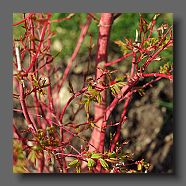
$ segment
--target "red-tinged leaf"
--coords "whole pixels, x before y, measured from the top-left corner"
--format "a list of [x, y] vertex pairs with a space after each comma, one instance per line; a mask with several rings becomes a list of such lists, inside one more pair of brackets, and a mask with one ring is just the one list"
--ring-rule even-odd
[[109, 158], [105, 159], [107, 162], [114, 163], [118, 163], [120, 160], [116, 158], [110, 158], [108, 159]]

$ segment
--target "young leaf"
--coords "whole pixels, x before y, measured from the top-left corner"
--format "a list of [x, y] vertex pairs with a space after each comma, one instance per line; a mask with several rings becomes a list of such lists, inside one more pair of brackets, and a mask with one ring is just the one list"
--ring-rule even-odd
[[116, 86], [122, 87], [126, 85], [128, 83], [124, 82], [118, 82], [114, 85], [118, 85]]
[[110, 87], [111, 89], [112, 94], [115, 96], [117, 96], [117, 94], [116, 90], [112, 87]]
[[122, 53], [125, 54], [128, 52], [128, 49], [126, 44], [120, 40], [115, 41], [113, 42], [119, 46]]
[[116, 156], [116, 154], [114, 150], [113, 152], [109, 152], [108, 154], [109, 158], [115, 158]]
[[93, 153], [91, 157], [91, 158], [96, 159], [98, 159], [102, 157], [103, 156], [99, 153]]
[[113, 163], [118, 163], [120, 160], [116, 158], [111, 158], [109, 159], [104, 159], [108, 162]]
[[35, 164], [36, 162], [37, 154], [36, 156], [36, 151], [35, 150], [31, 150], [28, 156], [28, 160], [29, 160], [33, 163]]
[[91, 126], [92, 127], [94, 127], [101, 128], [99, 127], [95, 124], [95, 122], [90, 120], [89, 122]]
[[96, 90], [95, 89], [91, 89], [90, 91], [89, 89], [87, 93], [91, 95], [91, 97], [94, 97], [98, 94]]
[[104, 159], [100, 158], [99, 160], [101, 164], [104, 169], [109, 169], [109, 165], [107, 163]]
[[29, 172], [24, 165], [14, 165], [13, 168], [13, 173], [29, 173]]
[[118, 76], [120, 77], [116, 77], [115, 81], [118, 82], [122, 82], [125, 78], [122, 76]]
[[88, 89], [87, 90], [89, 91], [93, 89], [91, 84], [88, 84]]
[[90, 101], [91, 100], [88, 100], [86, 101], [84, 107], [85, 105], [85, 109], [86, 113], [89, 113]]
[[88, 165], [89, 170], [96, 165], [96, 163], [93, 159], [89, 158], [88, 157], [88, 162], [87, 167]]
[[112, 87], [115, 91], [117, 96], [120, 92], [120, 89], [118, 85], [117, 84], [113, 84], [115, 85], [112, 85]]
[[76, 164], [80, 161], [77, 159], [74, 160], [69, 163], [69, 166], [73, 166], [78, 165]]
[[142, 164], [140, 163], [138, 164], [137, 165], [137, 170], [140, 171], [142, 170]]
[[98, 94], [97, 96], [97, 100], [99, 104], [102, 102], [102, 98], [101, 94]]
[[79, 163], [76, 167], [76, 173], [80, 173], [81, 171], [81, 167]]

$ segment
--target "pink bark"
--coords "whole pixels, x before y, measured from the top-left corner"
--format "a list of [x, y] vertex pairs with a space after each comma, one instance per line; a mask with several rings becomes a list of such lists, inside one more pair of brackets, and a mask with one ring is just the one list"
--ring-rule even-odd
[[[101, 77], [100, 80], [104, 82], [105, 78], [106, 77], [102, 76], [102, 73], [98, 67], [103, 68], [105, 63], [107, 63], [107, 56], [108, 44], [110, 33], [112, 23], [113, 19], [113, 15], [110, 13], [102, 13], [101, 16], [99, 24], [99, 33], [97, 45], [96, 65], [96, 79], [100, 77]], [[90, 141], [90, 145], [91, 144], [96, 148], [94, 148], [91, 146], [89, 146], [89, 151], [93, 151], [96, 150], [102, 152], [103, 152], [104, 148], [105, 131], [101, 130], [106, 126], [105, 112], [106, 106], [106, 91], [102, 91], [102, 94], [103, 100], [102, 104], [95, 104], [95, 120], [99, 120], [96, 123], [96, 125], [100, 128], [95, 127], [93, 130]]]

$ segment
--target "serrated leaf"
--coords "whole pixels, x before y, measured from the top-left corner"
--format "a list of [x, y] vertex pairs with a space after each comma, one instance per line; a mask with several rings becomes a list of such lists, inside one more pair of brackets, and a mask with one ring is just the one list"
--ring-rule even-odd
[[102, 157], [103, 156], [99, 153], [93, 153], [91, 157], [91, 158], [96, 159], [98, 159]]
[[104, 159], [100, 158], [99, 160], [101, 164], [104, 169], [109, 169], [109, 165], [107, 163]]
[[73, 160], [73, 161], [69, 163], [69, 166], [73, 166], [78, 165], [76, 164], [80, 161], [77, 159]]
[[87, 159], [88, 161], [87, 165], [89, 169], [90, 169], [96, 165], [96, 163], [93, 159], [89, 158]]

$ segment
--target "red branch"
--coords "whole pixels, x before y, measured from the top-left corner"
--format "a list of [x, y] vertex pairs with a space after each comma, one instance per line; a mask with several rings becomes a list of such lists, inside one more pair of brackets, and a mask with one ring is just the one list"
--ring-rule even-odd
[[131, 99], [130, 95], [126, 100], [124, 106], [124, 108], [123, 112], [121, 116], [120, 123], [117, 127], [117, 130], [115, 135], [111, 143], [110, 151], [112, 151], [110, 152], [114, 151], [116, 145], [119, 139], [121, 131], [122, 123], [124, 122], [125, 114], [126, 116], [128, 106]]
[[[109, 13], [102, 13], [101, 16], [99, 24], [99, 33], [97, 45], [96, 65], [96, 67], [104, 68], [103, 67], [103, 65], [107, 63], [107, 57], [108, 43], [110, 35], [110, 32], [113, 20], [113, 14]], [[100, 119], [96, 123], [96, 125], [100, 128], [95, 127], [93, 131], [91, 136], [90, 143], [91, 144], [98, 150], [103, 153], [104, 147], [105, 131], [101, 130], [105, 128], [106, 124], [105, 112], [106, 106], [106, 91], [102, 91], [102, 94], [103, 102], [100, 106], [100, 104], [95, 104], [95, 119], [96, 121], [99, 117]], [[96, 68], [96, 79], [99, 78], [100, 78], [100, 80], [104, 82], [105, 77], [103, 76], [102, 75], [102, 71], [98, 68]], [[89, 146], [89, 151], [91, 151], [96, 150]]]
[[63, 117], [67, 108], [73, 99], [77, 97], [83, 93], [87, 90], [87, 87], [84, 88], [80, 91], [73, 95], [67, 102], [63, 108], [60, 116], [60, 121], [62, 124], [63, 118]]
[[25, 119], [28, 124], [28, 127], [30, 127], [34, 129], [35, 131], [36, 129], [36, 128], [30, 118], [29, 114], [28, 113], [27, 106], [25, 101], [24, 92], [23, 84], [21, 83], [19, 83], [19, 89], [20, 97], [20, 101], [23, 112]]
[[29, 67], [26, 71], [27, 74], [30, 70], [31, 70], [38, 58], [40, 54], [41, 50], [40, 51], [43, 42], [44, 40], [46, 29], [47, 29], [48, 21], [45, 21], [45, 22], [42, 29], [41, 33], [40, 40], [36, 53], [33, 58], [32, 61], [32, 62]]
[[29, 15], [24, 19], [19, 22], [13, 24], [12, 26], [16, 26], [23, 23], [30, 18], [33, 14], [34, 13], [29, 13]]
[[149, 58], [144, 64], [142, 68], [145, 70], [152, 61], [157, 57], [159, 53], [165, 49], [167, 47], [171, 45], [172, 45], [173, 41], [174, 40], [169, 40], [166, 44], [155, 52], [152, 57]]
[[113, 61], [105, 63], [104, 65], [105, 67], [110, 66], [119, 62], [120, 62], [133, 54], [133, 52], [126, 54], [123, 56]]
[[166, 78], [172, 80], [173, 80], [173, 76], [169, 74], [157, 73], [151, 73], [147, 74], [142, 74], [143, 77], [159, 77]]

